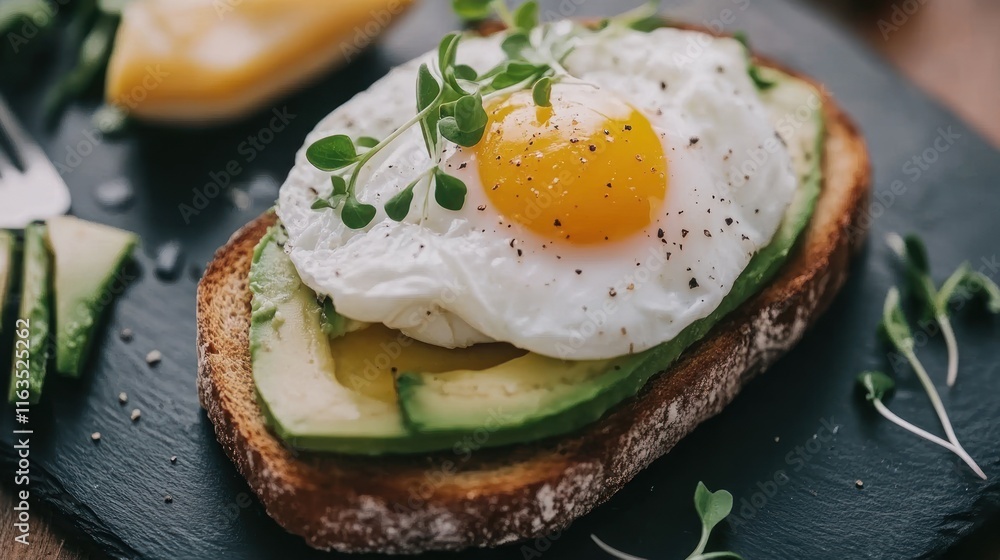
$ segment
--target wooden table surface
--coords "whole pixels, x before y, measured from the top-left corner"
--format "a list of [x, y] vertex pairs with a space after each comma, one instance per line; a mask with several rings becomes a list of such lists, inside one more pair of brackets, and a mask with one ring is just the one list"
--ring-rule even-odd
[[[948, 2], [919, 0], [898, 0], [879, 11], [866, 10], [862, 13], [849, 10], [842, 10], [843, 16], [869, 44], [882, 53], [905, 75], [949, 107], [1000, 149], [1000, 109], [996, 92], [1000, 90], [1000, 32], [1000, 3], [993, 0], [952, 0]], [[30, 560], [84, 560], [100, 558], [100, 554], [83, 550], [77, 543], [66, 539], [65, 534], [42, 512], [32, 510], [31, 546], [12, 545], [15, 534], [13, 500], [8, 488], [0, 484], [0, 554], [4, 558], [16, 558]], [[1000, 560], [1000, 545], [994, 545], [987, 536], [962, 553], [961, 558]]]

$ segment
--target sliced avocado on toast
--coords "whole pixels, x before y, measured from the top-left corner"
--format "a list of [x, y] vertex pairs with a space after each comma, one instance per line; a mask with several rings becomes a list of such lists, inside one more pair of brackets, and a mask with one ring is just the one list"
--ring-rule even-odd
[[272, 229], [256, 249], [249, 279], [254, 303], [251, 322], [251, 353], [254, 379], [267, 422], [287, 444], [300, 449], [361, 454], [407, 453], [454, 448], [470, 435], [486, 429], [490, 435], [480, 447], [526, 442], [573, 431], [600, 418], [615, 405], [639, 392], [652, 376], [670, 366], [686, 349], [706, 335], [720, 321], [766, 285], [775, 276], [811, 218], [820, 189], [824, 131], [821, 95], [810, 84], [776, 70], [761, 68], [775, 85], [760, 94], [769, 109], [781, 140], [788, 145], [801, 184], [774, 238], [753, 257], [717, 310], [692, 324], [674, 339], [641, 353], [609, 360], [571, 362], [529, 353], [484, 369], [460, 369], [432, 372], [415, 369], [395, 372], [398, 402], [371, 398], [340, 382], [327, 336], [347, 336], [347, 330], [331, 305], [320, 304], [315, 293], [303, 284], [282, 247], [280, 226]]
[[97, 323], [106, 304], [114, 298], [115, 278], [130, 255], [138, 240], [135, 234], [105, 225], [86, 221], [70, 216], [59, 216], [47, 221], [47, 242], [53, 254], [56, 334], [56, 369], [59, 374], [79, 378], [88, 354]]
[[322, 305], [313, 291], [302, 283], [291, 261], [283, 251], [283, 235], [280, 226], [275, 226], [261, 239], [255, 250], [250, 275], [250, 288], [253, 294], [251, 307], [250, 352], [258, 400], [271, 428], [288, 444], [303, 449], [363, 454], [377, 454], [393, 452], [417, 452], [449, 447], [450, 443], [431, 437], [425, 438], [413, 437], [404, 424], [402, 415], [396, 403], [367, 396], [344, 385], [337, 378], [328, 334], [321, 317]]
[[51, 259], [45, 244], [45, 225], [31, 224], [25, 228], [21, 284], [21, 299], [17, 319], [14, 326], [13, 361], [8, 397], [10, 402], [22, 402], [37, 403], [41, 396], [49, 353], [49, 339], [51, 324], [50, 278], [51, 270]]

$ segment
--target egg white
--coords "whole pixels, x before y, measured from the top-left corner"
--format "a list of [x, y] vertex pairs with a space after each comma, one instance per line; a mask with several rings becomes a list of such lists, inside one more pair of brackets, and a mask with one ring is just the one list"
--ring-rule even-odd
[[[780, 149], [747, 167], [748, 158], [776, 133], [747, 73], [743, 48], [731, 39], [711, 38], [699, 58], [670, 57], [688, 44], [690, 31], [663, 29], [648, 33], [585, 34], [564, 65], [575, 76], [602, 89], [596, 95], [618, 95], [643, 113], [659, 133], [668, 162], [668, 193], [662, 211], [645, 231], [616, 243], [580, 245], [544, 239], [496, 213], [480, 184], [474, 153], [450, 145], [442, 156], [446, 170], [464, 180], [470, 189], [461, 212], [446, 211], [433, 202], [427, 181], [416, 187], [411, 214], [400, 224], [387, 218], [381, 205], [432, 164], [417, 128], [407, 131], [362, 173], [358, 198], [380, 209], [373, 223], [363, 230], [350, 230], [335, 211], [310, 209], [316, 196], [330, 193], [328, 175], [310, 166], [301, 150], [279, 196], [278, 214], [289, 233], [288, 251], [304, 282], [319, 293], [331, 296], [338, 311], [354, 320], [383, 323], [419, 340], [445, 347], [459, 347], [492, 340], [504, 341], [540, 354], [573, 360], [609, 358], [641, 351], [675, 337], [683, 328], [714, 311], [756, 251], [773, 238], [797, 185], [787, 150]], [[399, 68], [333, 112], [308, 136], [306, 145], [330, 134], [385, 137], [415, 113], [414, 86], [418, 65], [432, 57], [431, 53]], [[459, 61], [482, 71], [502, 60], [499, 37], [463, 39]]]

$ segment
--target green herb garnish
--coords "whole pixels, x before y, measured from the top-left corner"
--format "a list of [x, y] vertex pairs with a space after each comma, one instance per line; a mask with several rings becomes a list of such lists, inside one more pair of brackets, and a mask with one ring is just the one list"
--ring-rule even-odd
[[[702, 530], [700, 541], [694, 551], [685, 560], [704, 560], [728, 558], [742, 560], [738, 554], [731, 552], [718, 552], [706, 553], [705, 550], [712, 530], [731, 513], [733, 505], [733, 496], [728, 491], [722, 490], [714, 492], [709, 491], [703, 482], [699, 482], [695, 492], [694, 499], [695, 508], [701, 520]], [[609, 546], [594, 535], [591, 535], [592, 540], [603, 550], [612, 556], [624, 560], [644, 560], [644, 559], [622, 552]]]
[[[360, 202], [357, 197], [359, 173], [373, 157], [413, 126], [420, 127], [428, 155], [437, 162], [384, 204], [386, 215], [392, 220], [403, 221], [409, 213], [414, 199], [414, 189], [425, 180], [433, 187], [433, 200], [439, 207], [456, 212], [464, 206], [467, 188], [460, 179], [444, 171], [440, 166], [445, 140], [462, 147], [473, 147], [483, 138], [489, 120], [484, 106], [489, 99], [529, 88], [537, 106], [550, 107], [553, 84], [560, 82], [588, 85], [571, 77], [562, 64], [575, 45], [576, 30], [556, 32], [549, 26], [539, 26], [539, 7], [536, 1], [525, 2], [512, 12], [504, 0], [452, 0], [454, 10], [465, 19], [478, 20], [496, 16], [508, 27], [507, 36], [501, 45], [507, 59], [481, 74], [474, 69], [456, 62], [458, 48], [463, 36], [460, 32], [448, 34], [441, 41], [435, 59], [420, 66], [416, 83], [416, 115], [383, 140], [364, 137], [355, 140], [345, 135], [334, 135], [318, 140], [307, 148], [306, 157], [317, 169], [332, 172], [343, 181], [342, 185], [335, 179], [332, 194], [312, 204], [313, 209], [340, 209], [343, 223], [353, 229], [365, 228], [378, 213], [374, 206]], [[659, 2], [654, 1], [611, 21], [609, 25], [631, 26], [656, 15]]]
[[894, 423], [923, 438], [933, 442], [953, 452], [969, 465], [976, 474], [985, 480], [987, 476], [959, 443], [939, 394], [925, 369], [915, 354], [915, 345], [913, 336], [900, 304], [899, 291], [894, 287], [888, 292], [883, 309], [882, 330], [894, 348], [906, 358], [917, 376], [929, 398], [947, 437], [945, 441], [901, 419], [886, 408], [881, 400], [893, 389], [894, 384], [888, 376], [875, 372], [864, 372], [857, 380], [866, 390], [866, 397], [882, 415]]
[[921, 306], [921, 312], [924, 319], [933, 320], [939, 325], [947, 347], [948, 355], [947, 383], [950, 388], [955, 384], [958, 372], [959, 352], [955, 335], [949, 316], [949, 303], [957, 297], [962, 296], [968, 299], [975, 295], [981, 296], [986, 303], [986, 308], [993, 313], [1000, 313], [1000, 288], [984, 274], [974, 271], [968, 263], [963, 263], [938, 289], [931, 276], [928, 255], [924, 244], [918, 237], [911, 235], [905, 238], [894, 233], [887, 235], [887, 243], [905, 264], [909, 291]]

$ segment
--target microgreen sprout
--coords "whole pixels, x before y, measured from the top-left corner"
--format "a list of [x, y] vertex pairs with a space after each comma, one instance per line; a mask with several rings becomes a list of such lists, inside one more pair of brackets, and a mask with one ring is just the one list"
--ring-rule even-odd
[[913, 336], [900, 304], [899, 290], [894, 287], [889, 290], [883, 307], [882, 330], [894, 348], [904, 356], [911, 366], [929, 398], [947, 437], [945, 441], [901, 419], [886, 408], [882, 400], [893, 387], [892, 380], [885, 375], [867, 372], [859, 377], [858, 381], [867, 390], [867, 397], [881, 414], [894, 423], [921, 437], [944, 447], [962, 458], [979, 477], [986, 479], [986, 475], [959, 443], [939, 394], [925, 369], [915, 354], [915, 345]]
[[[306, 157], [318, 169], [333, 173], [331, 194], [314, 202], [312, 209], [340, 209], [342, 222], [352, 229], [364, 228], [375, 218], [378, 209], [357, 199], [357, 189], [361, 171], [375, 156], [413, 126], [419, 126], [429, 155], [434, 164], [385, 203], [384, 209], [390, 220], [403, 221], [409, 213], [414, 199], [414, 189], [425, 181], [433, 186], [433, 200], [442, 208], [456, 212], [464, 206], [467, 188], [462, 180], [445, 172], [440, 166], [445, 140], [465, 148], [476, 146], [484, 136], [489, 120], [485, 107], [488, 99], [530, 88], [535, 104], [541, 107], [551, 106], [552, 86], [558, 82], [589, 85], [573, 78], [563, 66], [563, 62], [575, 46], [575, 31], [556, 31], [553, 26], [539, 26], [539, 7], [537, 1], [524, 2], [512, 11], [503, 0], [453, 0], [453, 8], [463, 18], [477, 20], [496, 15], [509, 29], [501, 47], [507, 58], [493, 68], [481, 73], [469, 66], [457, 63], [458, 46], [464, 36], [460, 33], [447, 34], [441, 42], [435, 58], [419, 67], [416, 85], [416, 114], [384, 139], [365, 137], [355, 139], [343, 134], [329, 136], [316, 141], [307, 148]], [[611, 21], [615, 25], [635, 26], [640, 20], [655, 16], [658, 2], [650, 3]]]
[[[709, 491], [703, 482], [699, 482], [695, 492], [694, 499], [695, 508], [700, 518], [702, 526], [701, 538], [695, 550], [685, 560], [706, 560], [727, 558], [741, 560], [738, 554], [731, 552], [705, 552], [711, 532], [714, 528], [731, 513], [733, 505], [733, 497], [728, 491], [722, 490], [714, 492]], [[643, 560], [645, 559], [622, 552], [608, 545], [592, 534], [591, 539], [603, 550], [610, 555], [621, 560]]]
[[904, 238], [894, 233], [887, 235], [887, 243], [905, 264], [909, 289], [913, 296], [921, 304], [921, 311], [925, 319], [932, 319], [939, 325], [946, 344], [948, 355], [947, 383], [950, 388], [955, 384], [958, 372], [959, 352], [955, 335], [949, 316], [949, 302], [959, 294], [973, 295], [978, 294], [984, 296], [988, 309], [994, 313], [1000, 312], [1000, 290], [995, 283], [983, 274], [975, 271], [967, 263], [963, 263], [938, 289], [931, 276], [928, 256], [925, 246], [919, 238], [911, 235]]

